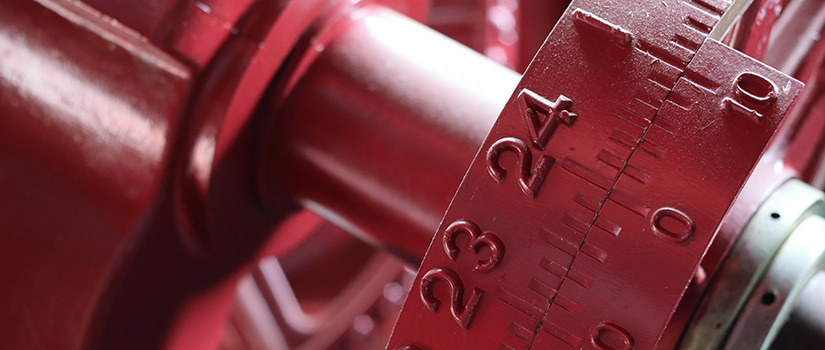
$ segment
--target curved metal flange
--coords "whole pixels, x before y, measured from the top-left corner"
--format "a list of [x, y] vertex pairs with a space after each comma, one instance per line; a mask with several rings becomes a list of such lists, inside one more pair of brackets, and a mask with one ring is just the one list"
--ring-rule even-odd
[[728, 339], [724, 349], [771, 349], [774, 341], [793, 311], [802, 292], [812, 277], [819, 271], [825, 270], [825, 219], [817, 214], [806, 218], [791, 234], [777, 253], [765, 275], [750, 295]]
[[796, 179], [787, 182], [777, 189], [759, 209], [751, 219], [728, 257], [714, 276], [703, 299], [684, 335], [678, 349], [685, 350], [712, 349], [742, 349], [759, 348], [764, 341], [767, 345], [782, 325], [783, 316], [790, 312], [796, 294], [804, 287], [809, 267], [815, 254], [803, 254], [801, 250], [818, 250], [817, 240], [810, 237], [812, 229], [823, 222], [821, 217], [825, 212], [825, 200], [821, 192]]

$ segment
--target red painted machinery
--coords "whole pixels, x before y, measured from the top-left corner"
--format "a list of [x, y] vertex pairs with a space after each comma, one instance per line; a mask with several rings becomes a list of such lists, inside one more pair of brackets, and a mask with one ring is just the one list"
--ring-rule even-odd
[[821, 67], [825, 58], [825, 3], [819, 0], [583, 0], [563, 1], [515, 0], [10, 0], [0, 2], [0, 329], [0, 343], [8, 349], [601, 349], [796, 349], [825, 347], [825, 118]]

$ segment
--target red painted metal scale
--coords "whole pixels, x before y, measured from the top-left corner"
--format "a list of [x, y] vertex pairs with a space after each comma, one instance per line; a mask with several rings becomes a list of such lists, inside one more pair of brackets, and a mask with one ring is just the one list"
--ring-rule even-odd
[[652, 349], [657, 345], [723, 219], [802, 87], [798, 81], [707, 37], [729, 4], [719, 1], [666, 1], [661, 4], [574, 0], [526, 72], [467, 173], [429, 249], [395, 329], [389, 348], [460, 349], [500, 348], [505, 349]]

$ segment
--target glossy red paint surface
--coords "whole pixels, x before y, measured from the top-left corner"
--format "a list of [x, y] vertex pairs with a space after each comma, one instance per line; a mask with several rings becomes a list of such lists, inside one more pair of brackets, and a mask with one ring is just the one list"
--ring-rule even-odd
[[172, 156], [169, 141], [179, 131], [180, 119], [191, 84], [191, 70], [168, 55], [139, 39], [135, 33], [106, 21], [82, 4], [62, 1], [8, 1], [0, 4], [0, 111], [2, 122], [0, 129], [0, 217], [3, 287], [0, 293], [1, 323], [0, 340], [7, 348], [73, 348], [79, 346], [112, 273], [121, 262], [121, 255], [139, 235], [137, 231], [155, 205], [154, 199], [162, 184]]
[[[725, 213], [800, 88], [797, 83], [715, 42], [701, 43], [724, 7], [725, 1], [577, 1], [585, 12], [569, 12], [516, 91], [497, 125], [492, 124], [517, 82], [516, 74], [437, 35], [386, 7], [424, 21], [428, 2], [400, 0], [192, 1], [85, 1], [51, 0], [0, 2], [0, 232], [0, 277], [0, 341], [5, 348], [197, 349], [216, 348], [241, 282], [240, 302], [230, 316], [235, 326], [281, 334], [284, 343], [260, 338], [258, 346], [332, 346], [355, 318], [374, 312], [385, 284], [394, 283], [401, 264], [350, 240], [315, 216], [291, 215], [301, 204], [370, 243], [418, 263], [480, 144], [484, 145], [455, 200], [415, 285], [393, 344], [447, 348], [522, 347], [647, 348], [674, 345], [703, 288], [699, 277], [678, 302], [714, 236], [702, 266], [711, 275], [756, 207], [775, 186], [793, 175], [825, 184], [820, 160], [823, 106], [819, 71], [825, 52], [818, 38], [825, 23], [819, 0], [756, 1], [731, 45], [810, 85], [786, 119], [730, 213]], [[453, 33], [483, 52], [502, 44], [506, 64], [523, 68], [568, 2], [564, 1], [441, 1], [443, 7], [465, 5], [475, 10], [456, 21], [473, 33]], [[315, 320], [261, 293], [291, 287], [333, 295], [328, 289], [346, 288]], [[396, 304], [367, 319], [386, 332]], [[759, 77], [772, 79], [777, 99], [755, 96], [771, 89]], [[280, 281], [280, 266], [299, 275], [299, 281]], [[449, 32], [457, 17], [442, 14], [442, 30]], [[256, 265], [265, 256], [284, 258], [283, 263]], [[323, 275], [303, 265], [334, 270]]]
[[279, 94], [271, 100], [284, 102], [268, 106], [273, 122], [264, 132], [270, 136], [260, 163], [265, 165], [262, 187], [268, 193], [287, 193], [302, 204], [351, 232], [414, 261], [423, 256], [432, 234], [478, 146], [516, 82], [516, 74], [387, 9], [367, 6], [345, 19], [347, 29], [334, 34], [320, 33], [311, 42], [324, 50], [315, 58], [312, 53], [295, 61], [296, 70], [275, 91]]

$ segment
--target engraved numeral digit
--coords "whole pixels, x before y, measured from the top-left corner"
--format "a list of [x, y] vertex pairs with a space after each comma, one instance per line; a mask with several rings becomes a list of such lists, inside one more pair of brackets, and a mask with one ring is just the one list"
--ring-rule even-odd
[[552, 136], [560, 124], [572, 126], [577, 118], [576, 114], [570, 111], [573, 104], [572, 100], [563, 95], [559, 96], [556, 102], [551, 102], [543, 97], [528, 89], [523, 89], [519, 94], [519, 98], [524, 102], [522, 105], [522, 114], [530, 136], [533, 146], [540, 150], [544, 149]]
[[465, 234], [470, 236], [469, 249], [470, 247], [477, 255], [482, 247], [487, 247], [491, 252], [491, 256], [485, 260], [479, 260], [474, 269], [480, 272], [488, 272], [497, 266], [504, 254], [504, 245], [500, 238], [495, 234], [491, 232], [483, 232], [478, 225], [471, 221], [462, 219], [454, 222], [446, 229], [443, 242], [444, 250], [451, 260], [455, 261], [460, 251], [456, 241], [459, 234]]
[[466, 303], [464, 301], [464, 285], [457, 273], [448, 268], [434, 268], [426, 273], [422, 278], [420, 284], [421, 298], [425, 305], [433, 312], [437, 312], [441, 305], [441, 301], [436, 298], [434, 294], [434, 287], [437, 281], [441, 281], [447, 284], [450, 290], [450, 308], [453, 317], [458, 324], [465, 329], [469, 329], [478, 307], [485, 293], [481, 288], [474, 288], [471, 292], [470, 296]]
[[734, 90], [737, 97], [744, 102], [754, 105], [766, 105], [771, 103], [777, 99], [777, 88], [769, 79], [759, 74], [750, 72], [746, 72], [741, 74], [736, 78]]
[[628, 331], [617, 325], [607, 322], [603, 322], [591, 329], [590, 336], [591, 343], [596, 349], [603, 350], [630, 350], [635, 349], [634, 339]]
[[499, 159], [504, 152], [510, 152], [515, 153], [518, 157], [519, 177], [518, 181], [521, 189], [529, 198], [535, 198], [539, 191], [555, 161], [553, 158], [542, 155], [533, 167], [532, 162], [533, 155], [527, 144], [517, 138], [510, 137], [505, 137], [494, 143], [487, 152], [487, 165], [488, 171], [492, 178], [499, 183], [503, 183], [507, 172], [500, 164]]
[[723, 101], [723, 106], [727, 111], [738, 113], [759, 121], [764, 115], [757, 110], [763, 107], [769, 105], [775, 102], [778, 96], [778, 91], [774, 83], [767, 78], [759, 74], [750, 72], [746, 72], [739, 75], [735, 80], [733, 90], [734, 88], [735, 98], [726, 97]]
[[[551, 102], [543, 97], [528, 89], [524, 89], [518, 94], [521, 100], [522, 114], [532, 145], [539, 150], [543, 150], [560, 124], [572, 126], [577, 117], [571, 110], [574, 101], [561, 94], [555, 102]], [[521, 189], [529, 198], [535, 198], [554, 162], [553, 158], [542, 155], [535, 165], [532, 164], [533, 153], [525, 142], [515, 137], [505, 137], [494, 143], [487, 152], [487, 159], [488, 171], [492, 178], [502, 184], [507, 172], [500, 164], [499, 159], [501, 154], [508, 151], [515, 153], [518, 157], [519, 177], [518, 181]]]
[[[469, 328], [485, 293], [482, 288], [473, 288], [470, 296], [465, 304], [464, 299], [464, 291], [465, 287], [459, 275], [454, 270], [444, 267], [429, 270], [422, 278], [420, 284], [421, 299], [431, 311], [437, 312], [442, 302], [434, 296], [434, 286], [437, 281], [446, 282], [451, 292], [450, 307], [453, 317], [459, 325], [465, 329]], [[467, 246], [477, 254], [481, 248], [486, 247], [490, 250], [491, 254], [489, 258], [482, 260], [478, 260], [474, 270], [480, 272], [489, 272], [499, 264], [504, 254], [504, 245], [500, 238], [492, 232], [485, 232], [475, 223], [469, 220], [461, 219], [452, 223], [446, 230], [444, 234], [443, 245], [445, 252], [450, 259], [455, 261], [460, 251], [457, 241], [458, 235], [463, 234], [469, 235], [470, 240]]]
[[692, 237], [695, 232], [695, 223], [687, 214], [677, 209], [665, 207], [661, 208], [654, 212], [650, 219], [650, 223], [654, 233], [660, 237], [675, 243], [681, 243], [686, 241]]

